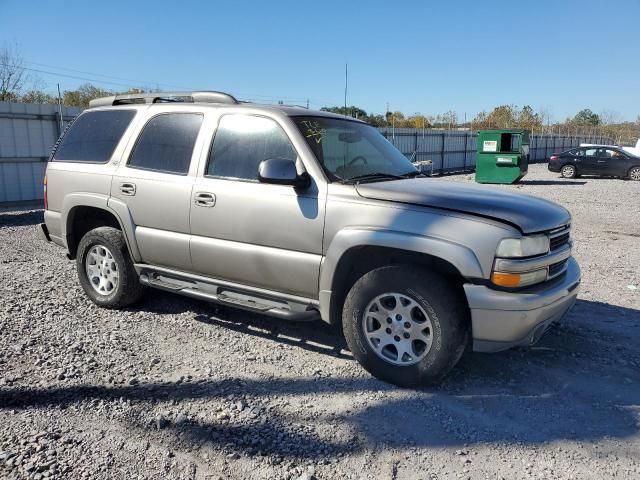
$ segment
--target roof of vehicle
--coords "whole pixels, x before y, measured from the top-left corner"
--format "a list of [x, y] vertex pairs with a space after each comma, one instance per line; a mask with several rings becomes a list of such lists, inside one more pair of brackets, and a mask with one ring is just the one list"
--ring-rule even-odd
[[331, 112], [312, 110], [301, 106], [276, 104], [260, 104], [240, 101], [228, 93], [213, 91], [197, 91], [192, 92], [154, 92], [116, 95], [98, 98], [90, 101], [89, 108], [116, 106], [138, 106], [156, 104], [168, 104], [185, 103], [211, 106], [215, 108], [231, 106], [235, 107], [278, 111], [288, 116], [319, 116], [331, 118], [342, 119], [364, 123], [360, 120]]
[[580, 147], [575, 147], [572, 149], [579, 148], [585, 148], [589, 147], [594, 148], [607, 148], [620, 149], [622, 148], [616, 145], [604, 144], [589, 144], [583, 143], [578, 146]]

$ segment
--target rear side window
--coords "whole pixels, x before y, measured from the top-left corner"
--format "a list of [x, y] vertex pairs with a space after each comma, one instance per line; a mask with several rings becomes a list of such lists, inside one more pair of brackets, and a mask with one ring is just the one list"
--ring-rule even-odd
[[119, 141], [135, 115], [135, 110], [108, 110], [103, 111], [92, 111], [81, 114], [73, 123], [70, 128], [64, 135], [53, 154], [52, 161], [67, 161], [101, 163], [109, 161]]
[[245, 115], [226, 115], [221, 118], [214, 140], [210, 155], [206, 175], [211, 176], [233, 178], [257, 181], [258, 177], [259, 164], [264, 160], [275, 158], [282, 158], [295, 160], [297, 156], [293, 147], [284, 131], [275, 121], [264, 117]]
[[145, 126], [140, 135], [128, 162], [129, 167], [183, 175], [188, 173], [195, 142], [203, 120], [203, 115], [198, 113], [172, 113], [158, 115], [150, 120]]

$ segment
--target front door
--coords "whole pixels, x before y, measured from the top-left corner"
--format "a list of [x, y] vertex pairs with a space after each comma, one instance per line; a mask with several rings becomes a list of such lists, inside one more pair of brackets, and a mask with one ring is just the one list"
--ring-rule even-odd
[[626, 176], [628, 168], [628, 157], [620, 151], [613, 149], [605, 149], [606, 163], [606, 167], [604, 175], [617, 176], [622, 177]]
[[196, 146], [204, 114], [195, 112], [160, 113], [150, 118], [137, 138], [135, 145], [131, 146], [127, 162], [119, 167], [112, 180], [111, 195], [125, 203], [136, 227], [135, 236], [143, 262], [154, 265], [176, 268], [182, 270], [192, 270], [189, 252], [189, 212], [197, 162], [192, 162], [192, 157], [198, 157], [200, 151]]
[[261, 116], [241, 114], [228, 114], [221, 117], [206, 164], [201, 169], [194, 186], [191, 210], [191, 255], [194, 271], [214, 278], [309, 298], [317, 298], [319, 270], [321, 261], [325, 203], [325, 194], [313, 178], [310, 188], [299, 191], [290, 186], [258, 183], [258, 169], [261, 161], [272, 158], [300, 159], [286, 133], [274, 119]]

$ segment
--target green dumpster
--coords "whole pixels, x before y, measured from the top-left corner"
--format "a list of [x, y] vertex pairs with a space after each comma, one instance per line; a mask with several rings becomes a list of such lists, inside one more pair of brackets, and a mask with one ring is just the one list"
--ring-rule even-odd
[[477, 145], [476, 170], [475, 178], [477, 183], [511, 184], [516, 182], [526, 175], [528, 168], [530, 131], [520, 129], [505, 129], [503, 130], [482, 130], [478, 132]]

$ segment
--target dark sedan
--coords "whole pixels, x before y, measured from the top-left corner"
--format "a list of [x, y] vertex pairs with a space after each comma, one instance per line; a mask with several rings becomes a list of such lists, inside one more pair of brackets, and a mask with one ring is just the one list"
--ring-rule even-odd
[[553, 172], [559, 172], [563, 178], [574, 178], [581, 175], [592, 175], [627, 178], [640, 182], [640, 158], [629, 153], [620, 148], [611, 146], [600, 145], [579, 147], [557, 154], [553, 154], [549, 160], [548, 169]]

